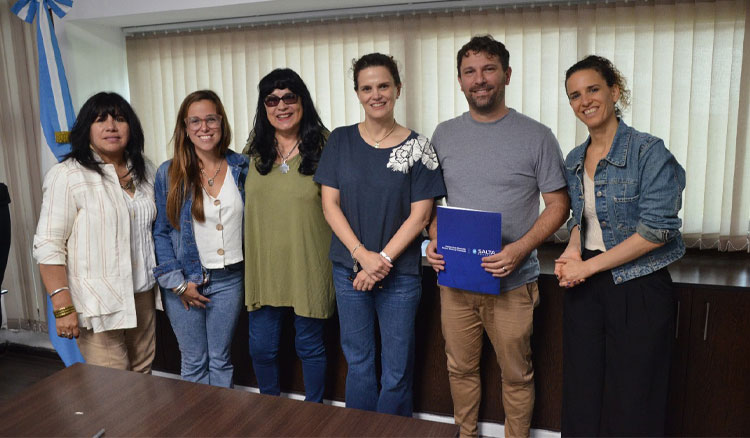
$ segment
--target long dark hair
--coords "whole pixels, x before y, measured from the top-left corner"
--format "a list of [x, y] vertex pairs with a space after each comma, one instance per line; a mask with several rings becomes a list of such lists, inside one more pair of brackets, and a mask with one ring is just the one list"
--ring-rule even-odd
[[94, 171], [103, 176], [102, 162], [96, 159], [90, 145], [90, 133], [92, 124], [100, 117], [110, 116], [114, 118], [124, 117], [129, 126], [129, 139], [124, 152], [124, 158], [130, 167], [129, 171], [136, 184], [145, 181], [146, 175], [146, 167], [143, 155], [144, 145], [144, 135], [140, 121], [129, 103], [120, 94], [109, 92], [100, 92], [89, 98], [82, 107], [71, 130], [70, 136], [72, 149], [64, 158], [64, 160], [73, 159], [87, 169]]
[[169, 185], [167, 199], [167, 218], [175, 229], [180, 229], [179, 213], [190, 191], [192, 191], [193, 201], [191, 211], [193, 218], [202, 223], [205, 219], [199, 161], [194, 145], [190, 139], [185, 121], [189, 108], [193, 103], [204, 100], [210, 101], [215, 105], [217, 113], [221, 117], [222, 135], [217, 147], [221, 158], [225, 156], [231, 142], [232, 135], [228, 119], [223, 105], [218, 95], [211, 90], [199, 90], [191, 93], [183, 100], [178, 111], [172, 141], [174, 148], [174, 153], [169, 172]]
[[276, 89], [288, 89], [298, 96], [302, 109], [302, 115], [298, 135], [300, 140], [299, 151], [302, 161], [299, 167], [299, 173], [305, 175], [313, 175], [316, 170], [321, 154], [327, 138], [328, 131], [323, 124], [316, 110], [307, 87], [299, 75], [291, 69], [285, 68], [274, 70], [261, 79], [258, 86], [258, 99], [253, 129], [248, 140], [248, 155], [254, 159], [256, 169], [262, 175], [268, 174], [272, 168], [277, 155], [277, 144], [275, 136], [275, 129], [270, 123], [267, 116], [264, 99]]

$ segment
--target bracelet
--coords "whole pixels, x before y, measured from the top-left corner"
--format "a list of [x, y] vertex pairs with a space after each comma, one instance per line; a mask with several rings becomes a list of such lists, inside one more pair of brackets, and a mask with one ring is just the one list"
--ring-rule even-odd
[[57, 289], [56, 289], [49, 294], [50, 299], [51, 298], [57, 294], [65, 290], [70, 290], [68, 286], [64, 286]]
[[382, 251], [378, 254], [384, 258], [390, 263], [392, 263], [392, 259], [383, 251]]
[[361, 242], [359, 242], [351, 252], [351, 256], [353, 260], [357, 260], [356, 259], [354, 255], [357, 250], [361, 247], [363, 246]]
[[173, 291], [178, 297], [181, 296], [185, 292], [188, 286], [188, 284], [187, 280], [184, 280], [178, 287], [174, 288], [173, 287]]
[[72, 305], [68, 306], [64, 307], [53, 311], [55, 318], [61, 318], [76, 312], [76, 308]]

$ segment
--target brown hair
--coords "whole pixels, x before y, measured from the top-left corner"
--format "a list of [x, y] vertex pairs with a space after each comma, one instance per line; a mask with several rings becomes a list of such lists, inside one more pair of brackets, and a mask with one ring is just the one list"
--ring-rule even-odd
[[193, 203], [191, 211], [193, 218], [199, 222], [205, 221], [203, 205], [202, 187], [200, 177], [199, 159], [195, 151], [195, 147], [189, 137], [184, 119], [186, 118], [190, 105], [201, 100], [208, 100], [215, 104], [217, 113], [222, 119], [222, 135], [218, 145], [220, 156], [225, 156], [231, 142], [231, 131], [223, 105], [217, 94], [210, 90], [200, 90], [189, 94], [183, 101], [179, 109], [172, 140], [174, 147], [174, 155], [169, 170], [169, 185], [167, 197], [167, 218], [175, 229], [180, 229], [180, 211], [187, 197], [187, 193], [192, 190]]
[[367, 68], [381, 66], [386, 68], [390, 73], [394, 81], [395, 87], [400, 88], [402, 84], [396, 62], [392, 56], [376, 52], [364, 55], [358, 59], [352, 61], [352, 68], [354, 84], [354, 90], [358, 92], [358, 76], [361, 71]]
[[622, 112], [629, 106], [631, 93], [627, 86], [625, 78], [612, 62], [606, 58], [595, 55], [589, 55], [569, 68], [566, 72], [564, 85], [567, 93], [567, 82], [571, 75], [578, 71], [589, 69], [598, 72], [606, 82], [608, 87], [618, 87], [620, 92], [620, 98], [615, 104], [615, 114], [618, 119], [622, 117]]

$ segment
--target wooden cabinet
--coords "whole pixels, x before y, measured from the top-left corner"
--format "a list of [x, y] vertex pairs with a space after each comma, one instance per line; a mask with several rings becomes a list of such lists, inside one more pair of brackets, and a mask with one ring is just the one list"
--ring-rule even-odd
[[[668, 407], [667, 434], [675, 436], [750, 436], [750, 290], [738, 287], [705, 287], [676, 283], [677, 320], [673, 350]], [[536, 400], [531, 427], [559, 431], [562, 400], [562, 332], [563, 290], [552, 275], [544, 274], [539, 277], [540, 303], [535, 312], [532, 345], [535, 374]], [[414, 395], [415, 411], [452, 416], [452, 407], [440, 320], [440, 302], [435, 273], [427, 267], [423, 275], [423, 294], [416, 320]], [[502, 422], [504, 418], [502, 403], [500, 370], [489, 340], [485, 337], [484, 348], [481, 362], [482, 400], [480, 407], [480, 421]], [[340, 347], [338, 320], [335, 316], [326, 324], [326, 344], [328, 352], [328, 366], [326, 398], [344, 401], [346, 362]], [[304, 393], [301, 365], [294, 352], [293, 325], [291, 319], [283, 327], [280, 357], [280, 376], [282, 391]], [[180, 358], [177, 343], [165, 314], [157, 311], [157, 351], [153, 368], [179, 374]], [[232, 358], [235, 368], [235, 383], [244, 386], [257, 386], [248, 351], [247, 312], [242, 312], [233, 341]]]
[[750, 291], [727, 290], [692, 287], [689, 292], [690, 304], [685, 313], [690, 313], [689, 328], [685, 336], [680, 338], [675, 353], [686, 355], [680, 350], [686, 350], [687, 359], [673, 366], [674, 392], [682, 395], [675, 400], [683, 403], [682, 416], [674, 419], [669, 432], [675, 435], [690, 436], [750, 436]]

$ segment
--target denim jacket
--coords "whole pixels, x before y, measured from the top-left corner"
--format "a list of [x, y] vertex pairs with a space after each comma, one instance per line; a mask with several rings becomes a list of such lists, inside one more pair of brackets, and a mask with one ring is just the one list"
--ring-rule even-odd
[[[609, 250], [635, 233], [654, 243], [665, 244], [634, 260], [612, 269], [613, 281], [617, 284], [645, 275], [660, 269], [680, 258], [686, 251], [680, 232], [681, 220], [678, 216], [686, 181], [684, 169], [666, 148], [662, 140], [651, 135], [637, 131], [620, 120], [618, 128], [608, 155], [598, 163], [594, 177], [596, 213], [600, 223], [605, 247]], [[586, 149], [590, 142], [590, 136], [586, 141], [571, 151], [566, 158], [566, 175], [573, 216], [568, 222], [568, 230], [579, 225], [582, 249], [584, 244], [582, 218], [584, 202], [583, 185], [584, 160]]]
[[[169, 185], [169, 170], [172, 160], [168, 160], [161, 165], [157, 171], [155, 179], [154, 188], [157, 210], [157, 215], [153, 228], [153, 233], [157, 266], [152, 270], [160, 286], [166, 289], [171, 289], [177, 287], [185, 280], [198, 284], [203, 283], [205, 271], [201, 264], [193, 230], [191, 210], [193, 199], [190, 195], [183, 204], [179, 214], [181, 226], [179, 230], [173, 228], [167, 217], [166, 204]], [[247, 156], [228, 150], [226, 157], [229, 169], [240, 192], [243, 202], [245, 198], [244, 185], [248, 170], [248, 160]]]

